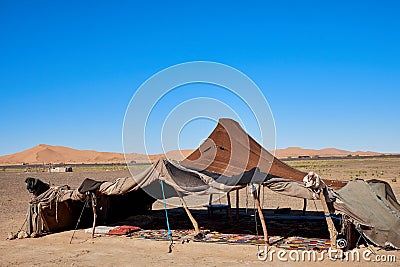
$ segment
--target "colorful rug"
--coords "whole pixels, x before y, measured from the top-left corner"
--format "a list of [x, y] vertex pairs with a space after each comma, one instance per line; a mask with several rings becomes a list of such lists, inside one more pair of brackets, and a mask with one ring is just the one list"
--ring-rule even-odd
[[295, 237], [290, 237], [277, 242], [276, 245], [277, 247], [290, 250], [316, 250], [320, 251], [327, 250], [330, 248], [330, 240], [328, 239], [313, 238]]
[[110, 235], [125, 235], [142, 230], [140, 227], [134, 226], [122, 225], [124, 226], [118, 226], [115, 228], [111, 230], [106, 234]]
[[[143, 230], [131, 233], [126, 236], [130, 237], [135, 238], [140, 238], [156, 240], [168, 240], [168, 235], [167, 230], [162, 229], [160, 230]], [[175, 241], [188, 239], [192, 239], [194, 234], [194, 230], [173, 230], [172, 233], [172, 239]]]
[[[223, 234], [218, 232], [202, 231], [204, 238], [200, 239], [194, 238], [194, 230], [172, 230], [172, 237], [174, 241], [184, 242], [190, 240], [196, 242], [208, 242], [232, 244], [248, 244], [257, 245], [264, 244], [263, 236], [239, 234]], [[269, 239], [269, 243], [277, 247], [289, 250], [316, 250], [320, 251], [329, 249], [330, 245], [329, 239], [318, 238], [292, 237], [271, 236]], [[128, 236], [134, 238], [140, 238], [158, 240], [168, 240], [167, 231], [165, 230], [143, 230], [129, 234]]]

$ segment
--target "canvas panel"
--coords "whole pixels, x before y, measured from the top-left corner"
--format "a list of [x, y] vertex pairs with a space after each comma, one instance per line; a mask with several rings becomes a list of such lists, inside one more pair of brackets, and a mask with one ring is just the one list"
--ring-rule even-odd
[[[393, 247], [400, 248], [400, 211], [398, 208], [398, 204], [396, 201], [396, 205], [392, 205], [393, 199], [385, 197], [391, 195], [390, 190], [386, 190], [382, 193], [382, 189], [387, 187], [383, 184], [377, 184], [376, 180], [371, 184], [363, 180], [351, 180], [346, 186], [341, 189], [336, 191], [339, 200], [334, 203], [335, 211], [346, 215], [353, 219], [356, 223], [361, 225], [364, 233], [371, 241], [380, 246], [392, 245]], [[379, 188], [377, 192], [373, 189]]]

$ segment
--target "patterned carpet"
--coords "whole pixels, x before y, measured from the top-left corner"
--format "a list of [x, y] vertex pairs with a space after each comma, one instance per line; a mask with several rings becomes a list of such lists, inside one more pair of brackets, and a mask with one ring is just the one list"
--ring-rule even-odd
[[[182, 243], [191, 241], [198, 242], [208, 242], [234, 244], [250, 244], [255, 245], [264, 243], [263, 236], [239, 234], [225, 234], [213, 231], [213, 232], [205, 230], [202, 231], [204, 237], [200, 239], [194, 238], [194, 230], [172, 230], [172, 234], [174, 242], [182, 242]], [[330, 247], [330, 243], [329, 239], [319, 238], [300, 237], [296, 236], [288, 237], [272, 236], [268, 238], [271, 245], [290, 250], [317, 250], [319, 251], [326, 250]], [[140, 238], [158, 240], [168, 240], [167, 234], [167, 230], [143, 230], [129, 234], [130, 237], [135, 238]]]
[[[174, 242], [206, 242], [236, 244], [246, 244], [257, 245], [264, 244], [262, 228], [258, 216], [254, 216], [255, 211], [241, 209], [239, 219], [230, 223], [229, 219], [225, 213], [216, 214], [209, 217], [206, 210], [192, 210], [193, 215], [201, 224], [201, 230], [202, 234], [201, 238], [196, 238], [193, 230], [187, 230], [193, 227], [183, 209], [173, 209], [168, 211], [169, 221], [172, 231]], [[320, 251], [328, 249], [330, 246], [329, 234], [323, 213], [313, 212], [308, 212], [307, 216], [289, 215], [274, 215], [273, 210], [268, 210], [264, 212], [267, 214], [266, 221], [270, 244], [280, 248], [291, 250], [316, 250]], [[166, 228], [165, 212], [163, 210], [151, 211], [148, 217], [152, 219], [147, 224], [142, 226], [140, 225], [143, 230], [129, 234], [131, 238], [140, 238], [158, 240], [168, 240]], [[123, 225], [128, 225], [130, 221], [125, 221]], [[131, 225], [137, 225], [137, 222], [130, 224]], [[153, 230], [155, 229], [164, 229], [162, 230]]]

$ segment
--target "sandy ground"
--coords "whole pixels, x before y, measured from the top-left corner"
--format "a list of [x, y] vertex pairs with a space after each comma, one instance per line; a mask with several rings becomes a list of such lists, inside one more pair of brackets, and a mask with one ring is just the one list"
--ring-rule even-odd
[[[69, 244], [72, 231], [54, 234], [34, 239], [12, 240], [6, 240], [8, 232], [17, 231], [24, 222], [27, 206], [30, 196], [25, 187], [24, 181], [27, 176], [37, 177], [53, 184], [68, 184], [75, 188], [80, 185], [84, 178], [89, 177], [99, 180], [111, 180], [118, 177], [124, 177], [130, 174], [126, 171], [93, 171], [91, 172], [57, 173], [0, 173], [0, 192], [2, 196], [0, 203], [1, 210], [0, 217], [0, 266], [20, 265], [25, 266], [52, 266], [56, 265], [67, 266], [151, 266], [155, 265], [162, 266], [172, 265], [177, 266], [195, 265], [218, 266], [228, 265], [237, 266], [270, 265], [271, 261], [258, 261], [257, 256], [257, 246], [251, 245], [234, 245], [193, 242], [183, 244], [176, 243], [172, 253], [168, 253], [168, 242], [120, 237], [97, 237], [93, 239], [82, 230], [77, 230], [73, 243]], [[400, 194], [400, 160], [379, 160], [321, 161], [316, 162], [298, 161], [289, 163], [303, 170], [317, 170], [323, 177], [349, 179], [356, 176], [369, 179], [378, 178], [390, 182], [398, 198]], [[269, 209], [274, 209], [278, 207], [290, 207], [301, 211], [303, 200], [278, 195], [270, 191], [266, 191], [263, 206]], [[350, 263], [346, 262], [334, 262], [325, 257], [324, 262], [307, 262], [308, 265], [327, 265], [376, 266], [399, 266], [398, 263], [363, 261]], [[392, 251], [387, 252], [373, 248], [378, 255], [395, 255], [399, 263], [400, 253]], [[285, 266], [289, 264], [304, 264], [304, 262], [281, 262], [275, 257], [272, 263], [277, 266]], [[308, 206], [308, 210], [322, 210], [321, 205], [317, 202]], [[245, 202], [245, 192], [241, 190], [241, 208]], [[161, 209], [161, 203], [155, 203], [154, 208]], [[362, 247], [361, 252], [366, 250]], [[374, 259], [374, 255], [369, 258]]]

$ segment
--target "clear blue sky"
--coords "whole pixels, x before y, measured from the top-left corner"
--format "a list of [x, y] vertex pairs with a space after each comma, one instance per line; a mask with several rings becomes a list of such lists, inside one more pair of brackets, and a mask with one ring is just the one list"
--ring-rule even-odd
[[[311, 148], [335, 147], [352, 150], [371, 150], [383, 152], [400, 152], [400, 113], [399, 109], [400, 89], [400, 1], [262, 1], [258, 3], [227, 1], [142, 1], [136, 4], [131, 1], [58, 1], [35, 1], [1, 0], [0, 5], [0, 86], [1, 94], [0, 117], [0, 155], [17, 152], [41, 143], [104, 151], [122, 151], [122, 124], [125, 110], [136, 89], [151, 75], [171, 65], [194, 60], [217, 61], [231, 66], [247, 74], [262, 90], [268, 100], [275, 118], [278, 147], [297, 146]], [[193, 140], [205, 138], [199, 134]]]

